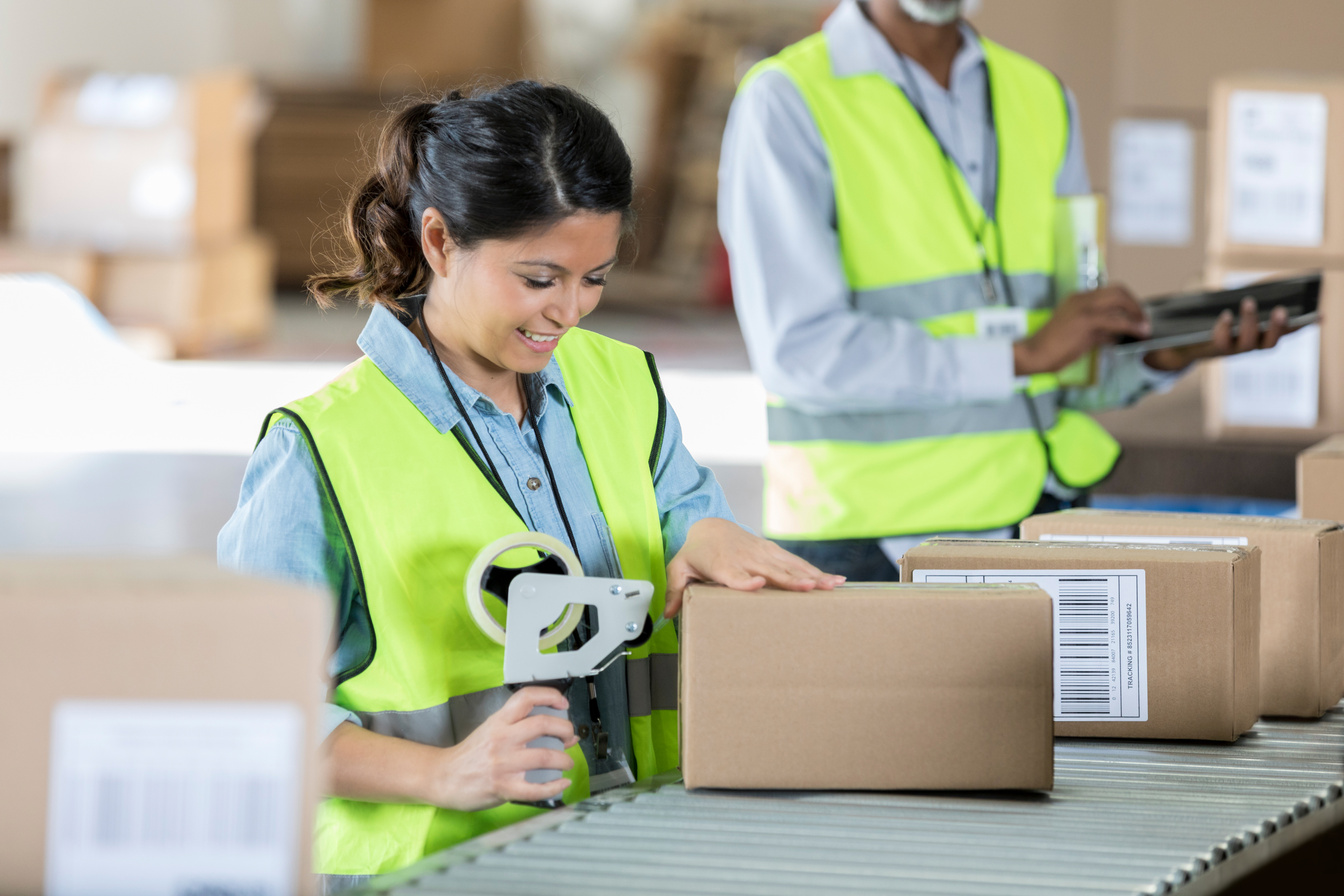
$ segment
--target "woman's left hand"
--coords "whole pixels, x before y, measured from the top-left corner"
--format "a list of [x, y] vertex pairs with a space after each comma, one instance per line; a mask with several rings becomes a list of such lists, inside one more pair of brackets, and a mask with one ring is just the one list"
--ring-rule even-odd
[[684, 545], [668, 565], [665, 617], [671, 618], [679, 611], [685, 588], [694, 581], [718, 583], [741, 591], [756, 591], [768, 585], [790, 591], [829, 590], [844, 582], [844, 576], [827, 574], [768, 540], [754, 535], [732, 522], [716, 518], [705, 518], [690, 526]]

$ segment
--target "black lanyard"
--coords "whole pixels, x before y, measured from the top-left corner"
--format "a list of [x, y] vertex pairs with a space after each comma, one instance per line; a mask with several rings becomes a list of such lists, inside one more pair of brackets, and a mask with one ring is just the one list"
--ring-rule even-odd
[[[958, 168], [949, 151], [935, 131], [927, 113], [927, 106], [914, 72], [905, 55], [893, 47], [908, 87], [903, 92], [939, 149], [943, 160], [943, 169], [960, 217], [975, 246], [981, 265], [981, 288], [986, 304], [991, 306], [999, 304], [998, 291], [994, 281], [984, 237], [991, 220], [988, 209], [983, 209], [984, 217], [977, 228], [958, 183]], [[986, 62], [986, 101], [987, 123], [981, 164], [988, 167], [992, 149], [996, 171], [1000, 154], [992, 98], [992, 88]], [[996, 227], [996, 246], [999, 264], [1003, 263], [1002, 231]], [[1016, 305], [1005, 276], [1004, 281], [1004, 299], [1008, 306]], [[998, 187], [996, 182], [993, 205], [997, 205]]]

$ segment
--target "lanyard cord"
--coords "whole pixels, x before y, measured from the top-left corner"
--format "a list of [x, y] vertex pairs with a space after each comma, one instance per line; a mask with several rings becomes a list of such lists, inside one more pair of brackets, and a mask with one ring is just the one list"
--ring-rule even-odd
[[[957, 179], [957, 166], [947, 148], [939, 138], [930, 121], [924, 95], [906, 56], [893, 47], [908, 87], [907, 98], [938, 147], [942, 156], [944, 173], [961, 219], [973, 241], [981, 263], [981, 288], [987, 305], [998, 305], [998, 295], [988, 258], [984, 237], [991, 220], [988, 210], [984, 210], [984, 216], [979, 226], [975, 225]], [[997, 149], [991, 85], [987, 72], [986, 79], [986, 108], [988, 123], [985, 132], [982, 165], [988, 166], [991, 149]], [[1000, 265], [1003, 259], [1002, 232], [996, 227], [996, 246]], [[1005, 276], [1005, 299], [1008, 306], [1016, 305]], [[996, 167], [999, 153], [995, 152]]]

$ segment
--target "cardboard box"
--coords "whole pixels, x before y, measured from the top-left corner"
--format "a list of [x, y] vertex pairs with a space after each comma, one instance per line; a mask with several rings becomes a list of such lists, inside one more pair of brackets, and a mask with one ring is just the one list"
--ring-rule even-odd
[[170, 254], [122, 254], [103, 257], [100, 294], [94, 302], [114, 325], [158, 328], [170, 334], [179, 354], [190, 355], [260, 339], [268, 333], [274, 317], [274, 250], [269, 240], [254, 233], [241, 238]]
[[[0, 674], [13, 683], [5, 711], [6, 746], [0, 776], [8, 807], [0, 823], [0, 891], [7, 893], [68, 892], [312, 892], [309, 855], [316, 785], [324, 654], [331, 629], [326, 596], [294, 586], [249, 579], [218, 571], [212, 559], [0, 559], [0, 602], [6, 622], [0, 629]], [[47, 840], [48, 821], [63, 834], [60, 840]]]
[[1257, 721], [1259, 701], [1259, 612], [1260, 554], [1257, 548], [1101, 544], [963, 539], [934, 539], [910, 549], [901, 560], [902, 581], [1035, 581], [1056, 597], [1056, 662], [1055, 735], [1062, 736], [1219, 740], [1232, 742]]
[[681, 624], [681, 692], [682, 770], [687, 787], [855, 790], [928, 789], [1050, 789], [1053, 779], [1050, 600], [1038, 587], [921, 587], [890, 585], [845, 586], [833, 592], [742, 592], [698, 584], [688, 589]]
[[252, 142], [262, 114], [253, 79], [235, 71], [177, 79], [164, 75], [121, 76], [106, 74], [58, 77], [48, 83], [30, 139], [23, 188], [24, 233], [37, 241], [84, 245], [105, 251], [179, 249], [196, 242], [234, 238], [250, 225], [252, 210]]
[[1283, 75], [1243, 76], [1221, 78], [1214, 86], [1210, 104], [1209, 255], [1263, 256], [1274, 261], [1285, 259], [1294, 267], [1344, 267], [1344, 114], [1344, 78]]
[[[1323, 320], [1314, 329], [1319, 331], [1319, 358], [1314, 375], [1302, 345], [1285, 345], [1273, 360], [1261, 353], [1204, 362], [1204, 427], [1207, 437], [1218, 440], [1272, 442], [1305, 447], [1344, 429], [1344, 269], [1325, 269], [1319, 305]], [[1313, 269], [1286, 258], [1212, 257], [1205, 277], [1209, 287], [1236, 287], [1263, 279], [1301, 274]], [[1313, 426], [1274, 425], [1273, 421], [1282, 418], [1305, 389], [1308, 393], [1313, 386], [1317, 389], [1316, 420]], [[1246, 416], [1257, 407], [1262, 408], [1263, 417]], [[1240, 398], [1240, 411], [1228, 406]]]
[[[1260, 617], [1260, 714], [1318, 718], [1344, 698], [1344, 530], [1327, 520], [1188, 513], [1136, 512], [1075, 509], [1028, 518], [1022, 524], [1022, 538], [1039, 541], [1102, 540], [1166, 543], [1222, 543], [1261, 549]], [[1344, 477], [1338, 483], [1344, 492]]]
[[13, 200], [13, 144], [8, 138], [0, 138], [0, 234], [7, 234], [11, 228]]
[[1204, 110], [1214, 80], [1251, 69], [1327, 74], [1339, 72], [1339, 47], [1344, 41], [1344, 17], [1340, 16], [1337, 0], [1283, 0], [1271, 6], [1259, 0], [1117, 0], [1112, 30], [1115, 42], [1114, 88], [1118, 107], [1155, 112]]
[[1344, 523], [1344, 437], [1337, 434], [1301, 452], [1297, 459], [1297, 499], [1299, 512], [1306, 518], [1323, 519]]
[[407, 85], [436, 92], [482, 78], [501, 80], [520, 77], [523, 72], [522, 50], [524, 29], [522, 0], [491, 0], [488, 4], [471, 0], [373, 0], [366, 4], [364, 71], [373, 83], [392, 86]]
[[98, 258], [95, 253], [81, 248], [44, 245], [20, 240], [0, 240], [0, 274], [46, 273], [59, 277], [91, 301], [96, 301], [99, 289], [99, 271]]

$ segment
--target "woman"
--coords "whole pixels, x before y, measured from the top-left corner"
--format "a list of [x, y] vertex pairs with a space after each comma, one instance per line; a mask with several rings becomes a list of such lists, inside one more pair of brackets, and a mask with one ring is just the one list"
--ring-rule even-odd
[[[374, 307], [359, 343], [366, 355], [320, 392], [273, 412], [248, 468], [237, 511], [219, 536], [220, 562], [229, 567], [329, 584], [339, 599], [329, 754], [332, 792], [319, 811], [315, 862], [329, 890], [404, 866], [426, 854], [538, 811], [511, 803], [584, 798], [590, 790], [677, 767], [675, 628], [667, 625], [629, 659], [565, 694], [539, 686], [510, 693], [502, 687], [502, 648], [476, 629], [461, 588], [469, 565], [482, 547], [508, 532], [542, 531], [572, 546], [587, 574], [648, 579], [661, 587], [651, 613], [674, 616], [688, 581], [705, 580], [740, 588], [830, 589], [841, 581], [736, 526], [716, 481], [683, 448], [676, 416], [665, 404], [651, 357], [576, 327], [595, 308], [631, 217], [631, 161], [607, 118], [567, 88], [518, 81], [488, 93], [410, 106], [392, 119], [383, 132], [375, 171], [352, 198], [345, 223], [353, 254], [348, 268], [310, 283], [320, 304], [349, 291]], [[548, 784], [527, 783], [524, 771], [560, 768], [568, 777]], [[562, 739], [566, 752], [525, 747], [541, 734]], [[528, 713], [538, 705], [568, 710], [572, 720]]]

